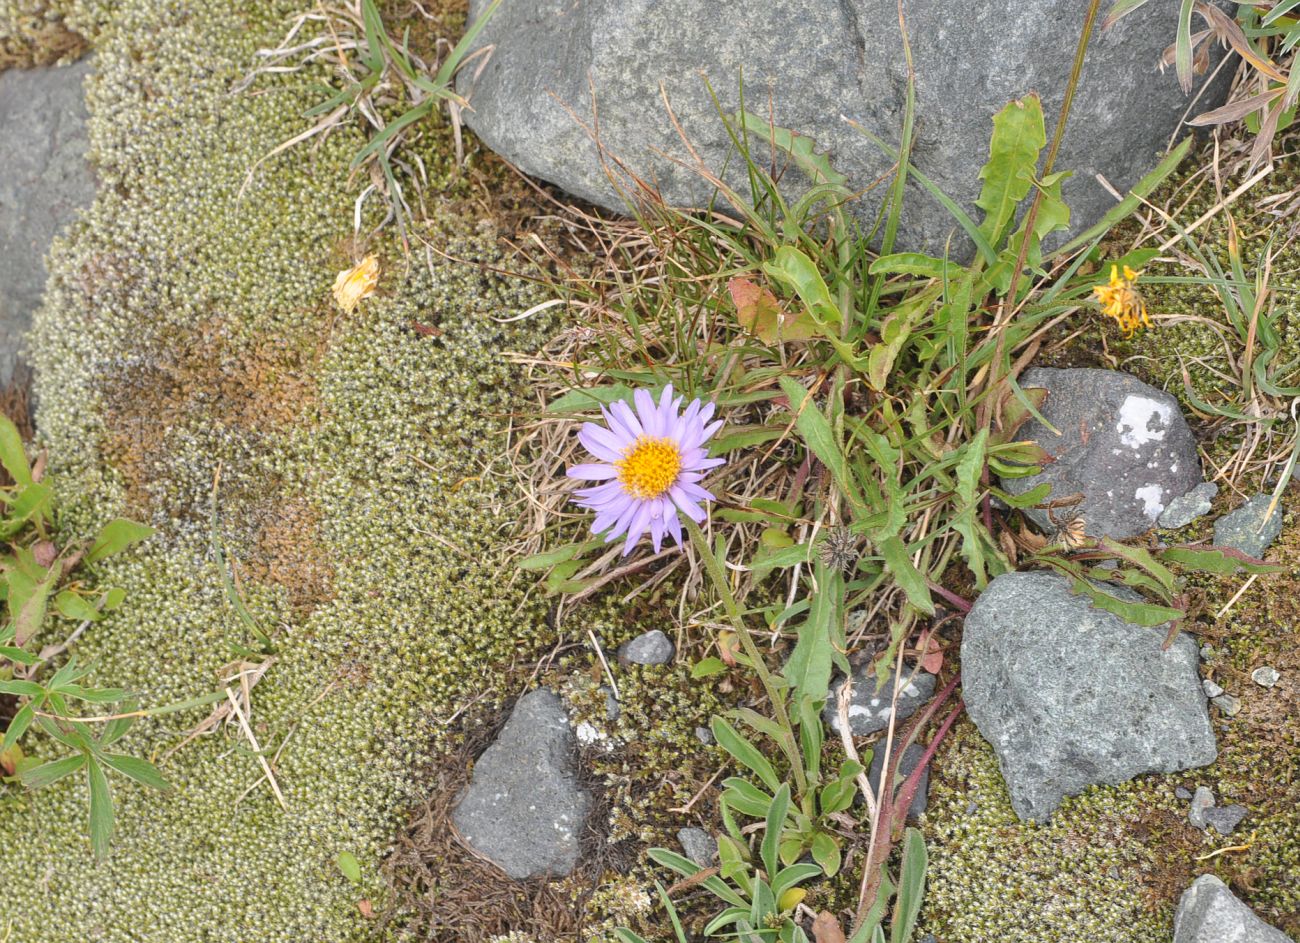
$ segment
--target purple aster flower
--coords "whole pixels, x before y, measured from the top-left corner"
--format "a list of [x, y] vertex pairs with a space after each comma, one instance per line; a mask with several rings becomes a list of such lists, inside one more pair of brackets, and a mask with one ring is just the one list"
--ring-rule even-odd
[[602, 410], [606, 425], [583, 423], [578, 440], [599, 461], [570, 467], [566, 474], [571, 478], [602, 483], [576, 491], [576, 503], [596, 512], [591, 533], [607, 532], [607, 543], [626, 534], [623, 556], [627, 556], [647, 529], [657, 553], [667, 532], [681, 545], [680, 511], [698, 524], [707, 517], [701, 503], [716, 498], [698, 484], [706, 470], [725, 464], [722, 458], [708, 458], [704, 444], [724, 423], [720, 420], [710, 423], [715, 407], [695, 399], [679, 414], [683, 397], [674, 398], [671, 384], [664, 389], [657, 405], [648, 390], [637, 390], [634, 395], [635, 410], [622, 400]]

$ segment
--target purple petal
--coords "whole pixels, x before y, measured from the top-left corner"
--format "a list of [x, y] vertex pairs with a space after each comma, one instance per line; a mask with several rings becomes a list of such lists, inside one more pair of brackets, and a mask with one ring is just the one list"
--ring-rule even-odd
[[659, 422], [659, 415], [653, 399], [648, 391], [644, 389], [637, 389], [634, 394], [634, 401], [636, 408], [636, 413], [646, 434], [653, 437], [658, 437], [662, 435]]
[[706, 515], [702, 508], [690, 498], [683, 488], [688, 487], [694, 487], [689, 485], [675, 485], [669, 490], [669, 494], [677, 508], [688, 517], [697, 523], [701, 522], [705, 519]]
[[584, 423], [579, 432], [579, 442], [596, 457], [606, 462], [616, 463], [622, 459], [622, 454], [626, 446], [613, 432], [593, 423]]
[[613, 414], [631, 434], [634, 439], [646, 434], [644, 429], [636, 416], [626, 402], [618, 401], [612, 405], [611, 410]]
[[650, 519], [651, 511], [651, 502], [639, 502], [639, 504], [628, 528], [628, 536], [621, 556], [628, 556], [646, 529]]
[[682, 546], [682, 531], [680, 519], [675, 508], [673, 508], [670, 513], [666, 515], [666, 521], [669, 532], [673, 537], [678, 546]]
[[566, 472], [566, 477], [586, 480], [599, 481], [617, 477], [619, 473], [618, 469], [612, 465], [606, 464], [588, 463], [571, 466]]
[[690, 462], [683, 462], [683, 468], [692, 471], [702, 471], [725, 465], [727, 461], [723, 458], [703, 458]]

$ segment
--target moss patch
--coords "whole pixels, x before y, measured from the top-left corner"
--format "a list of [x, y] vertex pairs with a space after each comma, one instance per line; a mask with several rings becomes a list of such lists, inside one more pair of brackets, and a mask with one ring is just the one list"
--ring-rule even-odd
[[[254, 0], [224, 4], [132, 0], [74, 5], [73, 16], [102, 25], [89, 101], [92, 153], [102, 184], [97, 201], [52, 255], [50, 288], [33, 336], [42, 435], [60, 484], [66, 532], [81, 533], [126, 510], [158, 527], [158, 537], [111, 571], [128, 593], [126, 607], [82, 637], [79, 654], [98, 659], [97, 680], [131, 687], [151, 706], [220, 689], [219, 672], [249, 635], [227, 605], [209, 547], [213, 480], [220, 466], [220, 533], [252, 612], [275, 639], [278, 654], [252, 696], [252, 727], [273, 765], [287, 808], [281, 809], [237, 729], [228, 726], [179, 747], [205, 709], [141, 722], [124, 746], [157, 759], [177, 790], [164, 797], [117, 782], [118, 831], [110, 859], [97, 864], [88, 853], [83, 786], [70, 780], [36, 794], [0, 786], [0, 868], [7, 890], [0, 935], [23, 941], [351, 940], [376, 938], [387, 899], [380, 864], [427, 770], [456, 740], [447, 718], [478, 693], [507, 698], [510, 663], [533, 660], [555, 642], [542, 609], [525, 595], [507, 549], [517, 496], [502, 457], [508, 417], [520, 402], [517, 378], [496, 352], [529, 342], [523, 327], [493, 321], [539, 300], [529, 284], [496, 273], [521, 263], [502, 258], [496, 225], [474, 186], [491, 179], [497, 192], [518, 193], [501, 166], [474, 155], [467, 173], [454, 173], [449, 130], [430, 126], [411, 145], [431, 177], [417, 234], [457, 261], [422, 251], [406, 260], [389, 234], [368, 243], [385, 268], [380, 292], [345, 317], [329, 301], [334, 274], [350, 262], [354, 190], [348, 187], [348, 163], [365, 138], [359, 127], [348, 127], [261, 164], [241, 196], [248, 168], [306, 125], [301, 113], [320, 99], [321, 69], [267, 77], [243, 95], [231, 90], [308, 4]], [[333, 863], [344, 850], [361, 860], [362, 881], [353, 886]], [[380, 221], [372, 200], [362, 230]]]

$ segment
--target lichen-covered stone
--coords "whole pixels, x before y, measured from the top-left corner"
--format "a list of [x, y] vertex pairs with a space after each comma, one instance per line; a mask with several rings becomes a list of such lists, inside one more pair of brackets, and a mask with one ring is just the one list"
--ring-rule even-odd
[[[849, 728], [853, 736], [867, 736], [889, 727], [892, 714], [896, 723], [908, 718], [933, 697], [936, 687], [936, 676], [923, 671], [905, 670], [903, 683], [899, 691], [896, 708], [893, 702], [895, 682], [895, 675], [890, 671], [882, 682], [878, 680], [874, 665], [866, 663], [854, 671], [848, 711]], [[832, 685], [822, 718], [833, 734], [839, 735], [841, 728], [838, 706], [840, 693], [847, 679], [841, 677]]]
[[1025, 820], [1044, 821], [1064, 798], [1096, 783], [1119, 783], [1145, 772], [1165, 772], [1202, 766], [1215, 761], [1216, 745], [1200, 683], [1196, 644], [1184, 633], [1165, 651], [1166, 628], [1139, 627], [1092, 606], [1088, 598], [1072, 593], [1065, 577], [1041, 572], [1016, 572], [995, 577], [967, 615], [962, 642], [963, 690], [969, 715], [996, 750], [1016, 812]]
[[[1056, 432], [1032, 418], [1017, 432], [1017, 437], [1035, 442], [1051, 456], [1038, 475], [1002, 479], [1003, 487], [1012, 494], [1022, 494], [1045, 482], [1052, 486], [1048, 501], [1082, 494], [1079, 504], [1054, 511], [1057, 522], [1077, 514], [1088, 536], [1128, 538], [1153, 528], [1170, 501], [1191, 491], [1201, 482], [1201, 469], [1194, 439], [1175, 398], [1129, 375], [1112, 370], [1032, 368], [1021, 377], [1022, 387], [1047, 389], [1047, 397], [1039, 411]], [[1050, 531], [1056, 526], [1046, 510], [1030, 509], [1025, 512], [1039, 527]]]
[[591, 802], [590, 794], [576, 781], [576, 740], [562, 701], [552, 692], [541, 687], [520, 698], [504, 728], [476, 763], [469, 788], [453, 812], [453, 820], [463, 840], [473, 849], [495, 862], [512, 878], [521, 879], [544, 875], [556, 877], [567, 875], [576, 864]]
[[1280, 931], [1267, 925], [1236, 897], [1222, 880], [1211, 874], [1204, 874], [1196, 879], [1182, 896], [1175, 919], [1174, 943], [1292, 943], [1291, 939]]
[[651, 666], [668, 664], [675, 654], [675, 645], [660, 629], [652, 629], [621, 645], [618, 652], [619, 660], [624, 664], [635, 664]]
[[1195, 520], [1209, 513], [1212, 507], [1212, 503], [1218, 492], [1218, 486], [1213, 482], [1202, 482], [1186, 494], [1170, 500], [1158, 519], [1159, 526], [1166, 529], [1178, 529], [1186, 526]]

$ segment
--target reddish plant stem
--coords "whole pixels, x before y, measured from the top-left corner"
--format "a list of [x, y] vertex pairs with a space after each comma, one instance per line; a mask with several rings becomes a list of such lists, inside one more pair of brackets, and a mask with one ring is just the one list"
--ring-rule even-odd
[[932, 580], [927, 580], [929, 589], [944, 599], [944, 601], [952, 605], [964, 614], [969, 613], [972, 607], [972, 604], [956, 594], [948, 590]]

